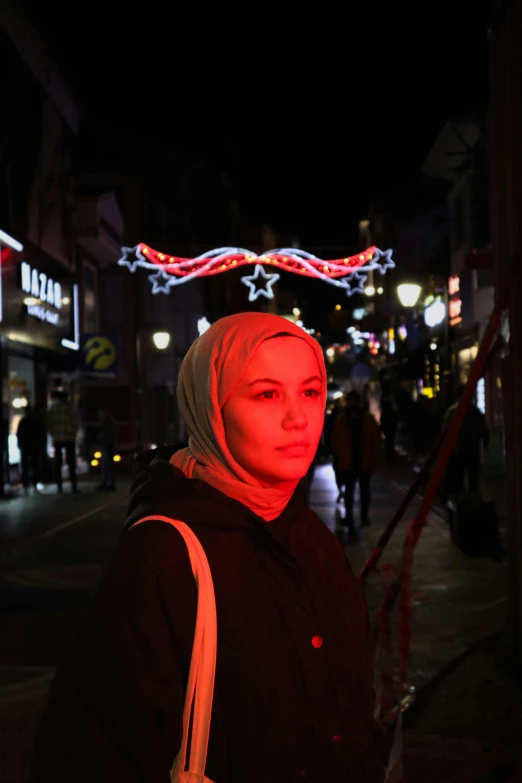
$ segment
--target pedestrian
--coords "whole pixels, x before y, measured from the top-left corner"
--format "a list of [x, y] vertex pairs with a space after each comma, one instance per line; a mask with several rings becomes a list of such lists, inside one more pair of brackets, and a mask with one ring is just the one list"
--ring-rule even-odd
[[346, 397], [347, 406], [343, 414], [338, 417], [332, 435], [332, 448], [337, 457], [339, 469], [343, 477], [345, 488], [345, 501], [346, 515], [342, 523], [353, 536], [356, 532], [354, 522], [353, 509], [355, 486], [359, 484], [361, 524], [364, 528], [370, 524], [369, 513], [371, 498], [370, 488], [371, 478], [377, 466], [379, 457], [381, 437], [380, 429], [372, 414], [363, 409], [360, 392], [353, 390]]
[[[449, 461], [446, 473], [446, 487], [448, 495], [457, 495], [463, 493], [467, 490], [472, 493], [479, 493], [479, 487], [481, 464], [481, 450], [482, 444], [486, 449], [489, 444], [489, 429], [484, 415], [473, 402], [470, 402]], [[460, 385], [456, 391], [457, 402], [449, 408], [445, 417], [447, 422], [455, 415], [461, 398], [465, 390], [465, 385]]]
[[61, 451], [65, 450], [71, 485], [74, 493], [78, 492], [76, 476], [76, 445], [75, 441], [78, 428], [78, 418], [73, 406], [69, 401], [67, 392], [62, 390], [55, 393], [56, 400], [48, 413], [46, 425], [53, 442], [55, 453], [54, 461], [57, 487], [59, 492], [63, 492], [62, 483], [62, 465], [63, 455]]
[[342, 472], [339, 470], [338, 459], [332, 448], [332, 435], [335, 424], [339, 414], [345, 410], [346, 406], [346, 399], [344, 394], [335, 400], [333, 407], [330, 413], [326, 416], [324, 428], [325, 449], [327, 454], [331, 456], [332, 460], [332, 466], [338, 493], [336, 503], [340, 503], [344, 497], [344, 478]]
[[322, 433], [327, 381], [320, 344], [299, 327], [276, 315], [247, 312], [217, 320], [192, 346], [183, 360], [178, 386], [178, 403], [189, 432], [189, 447], [173, 453], [168, 446], [138, 456], [128, 522], [111, 563], [55, 677], [36, 738], [30, 783], [72, 780], [76, 783], [165, 782], [180, 746], [184, 697], [194, 635], [197, 591], [185, 546], [177, 530], [159, 520], [130, 527], [145, 515], [166, 515], [183, 521], [193, 530], [207, 555], [215, 587], [218, 623], [217, 669], [205, 779], [218, 783], [287, 783], [307, 778], [323, 783], [383, 783], [381, 736], [373, 719], [372, 652], [363, 593], [350, 569], [342, 545], [308, 506], [297, 482], [306, 474]]
[[99, 414], [101, 423], [98, 432], [98, 440], [102, 456], [101, 460], [102, 466], [102, 479], [100, 484], [96, 489], [104, 491], [113, 491], [116, 489], [115, 476], [115, 466], [114, 462], [116, 433], [116, 425], [110, 409], [106, 408], [101, 410]]
[[34, 487], [34, 492], [39, 492], [38, 487], [42, 466], [42, 447], [46, 437], [44, 421], [37, 411], [28, 405], [17, 429], [17, 442], [21, 457], [22, 479], [24, 494], [28, 495], [30, 484]]

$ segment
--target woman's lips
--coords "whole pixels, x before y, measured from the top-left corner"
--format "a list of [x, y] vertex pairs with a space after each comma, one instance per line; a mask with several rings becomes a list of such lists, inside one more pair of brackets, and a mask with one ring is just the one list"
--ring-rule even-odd
[[306, 455], [308, 451], [308, 444], [295, 444], [277, 448], [277, 449], [287, 456], [298, 457]]

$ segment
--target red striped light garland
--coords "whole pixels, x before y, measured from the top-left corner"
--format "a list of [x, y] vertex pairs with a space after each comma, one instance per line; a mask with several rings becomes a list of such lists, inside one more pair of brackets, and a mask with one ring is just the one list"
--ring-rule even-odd
[[[272, 250], [259, 255], [246, 249], [234, 247], [223, 247], [210, 250], [195, 258], [185, 258], [171, 255], [158, 251], [142, 242], [132, 248], [122, 247], [123, 257], [117, 262], [133, 272], [139, 267], [156, 271], [148, 277], [153, 285], [152, 293], [169, 293], [170, 288], [196, 278], [219, 274], [245, 265], [270, 266], [296, 274], [319, 279], [345, 289], [348, 295], [361, 290], [366, 278], [362, 273], [376, 269], [383, 275], [388, 268], [393, 268], [395, 264], [391, 258], [392, 250], [382, 251], [373, 246], [355, 255], [333, 260], [321, 259], [303, 250], [294, 248], [284, 248]], [[262, 294], [270, 298], [272, 296], [271, 285], [278, 279], [277, 275], [266, 275], [263, 270], [263, 278], [274, 278], [268, 286], [269, 290], [257, 290], [256, 295]], [[242, 277], [243, 282], [251, 287], [251, 295], [253, 291], [253, 284]], [[349, 280], [356, 280], [357, 286], [352, 285]], [[256, 278], [261, 270], [256, 270]]]

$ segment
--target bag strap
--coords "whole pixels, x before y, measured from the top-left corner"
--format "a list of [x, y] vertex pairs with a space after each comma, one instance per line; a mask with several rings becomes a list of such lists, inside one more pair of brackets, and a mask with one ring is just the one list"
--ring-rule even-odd
[[[207, 757], [214, 688], [217, 648], [217, 620], [214, 587], [211, 573], [207, 558], [199, 540], [190, 528], [184, 522], [164, 516], [151, 515], [142, 518], [135, 523], [133, 527], [147, 521], [161, 521], [169, 524], [176, 528], [185, 541], [198, 590], [197, 612], [194, 639], [183, 716], [183, 727], [182, 742], [171, 772], [171, 782], [185, 780], [203, 781], [207, 780], [204, 776]], [[187, 762], [187, 745], [192, 713], [192, 729], [188, 770], [184, 772]]]

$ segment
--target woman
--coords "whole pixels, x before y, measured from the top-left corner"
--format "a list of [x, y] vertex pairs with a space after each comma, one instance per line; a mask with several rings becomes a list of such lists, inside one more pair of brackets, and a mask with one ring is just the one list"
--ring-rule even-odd
[[[218, 661], [206, 775], [215, 783], [289, 783], [305, 779], [325, 783], [382, 783], [383, 773], [378, 732], [374, 723], [370, 646], [363, 597], [338, 541], [306, 504], [297, 484], [307, 471], [321, 436], [326, 395], [325, 367], [320, 346], [301, 329], [281, 317], [259, 313], [244, 313], [219, 320], [193, 344], [183, 363], [178, 386], [178, 402], [189, 431], [189, 447], [173, 453], [166, 447], [139, 457], [127, 528], [143, 516], [157, 513], [183, 520], [194, 530], [206, 552], [214, 580], [218, 618]], [[158, 520], [127, 529], [63, 665], [58, 670], [36, 740], [31, 781], [70, 781], [165, 783], [180, 744], [183, 704], [194, 630], [196, 589], [184, 543], [176, 530]]]

